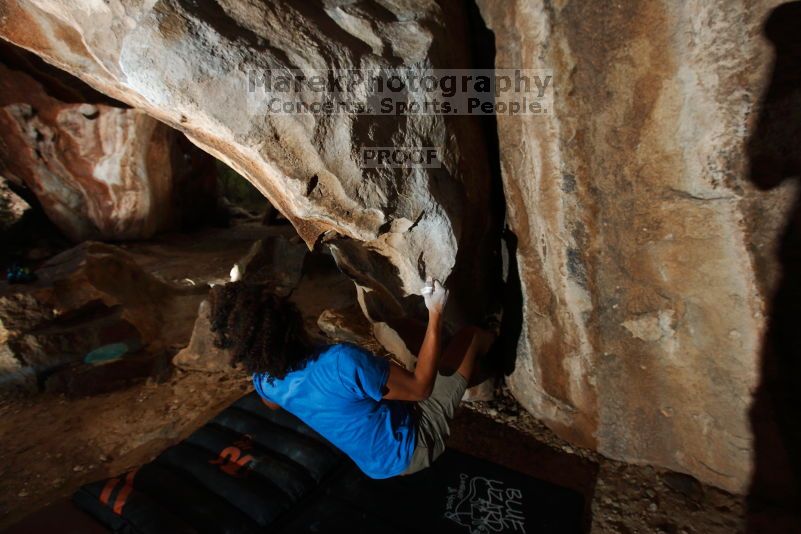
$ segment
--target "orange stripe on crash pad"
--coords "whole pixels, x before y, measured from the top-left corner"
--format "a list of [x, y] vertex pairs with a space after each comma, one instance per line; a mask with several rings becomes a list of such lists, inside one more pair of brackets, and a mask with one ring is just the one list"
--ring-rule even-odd
[[112, 478], [107, 481], [100, 495], [99, 499], [102, 505], [106, 505], [108, 504], [111, 494], [116, 486], [120, 482], [120, 478]]
[[113, 512], [118, 515], [121, 515], [124, 506], [129, 496], [133, 489], [133, 479], [139, 468], [130, 471], [126, 477], [125, 484], [118, 495], [113, 508]]

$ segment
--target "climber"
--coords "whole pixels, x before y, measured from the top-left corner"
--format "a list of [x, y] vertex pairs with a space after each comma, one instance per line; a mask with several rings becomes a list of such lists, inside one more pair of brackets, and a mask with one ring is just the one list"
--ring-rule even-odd
[[428, 467], [444, 450], [449, 433], [449, 422], [477, 368], [477, 359], [488, 351], [495, 338], [494, 334], [476, 327], [467, 327], [456, 334], [441, 355], [442, 315], [449, 293], [438, 281], [429, 281], [422, 291], [428, 312], [428, 321], [419, 351], [415, 371], [409, 371], [352, 344], [314, 346], [304, 328], [300, 312], [287, 299], [276, 296], [265, 287], [237, 281], [213, 288], [211, 324], [217, 346], [231, 350], [232, 363], [241, 363], [251, 376], [256, 390], [269, 407], [287, 409], [353, 459], [365, 474], [373, 478], [386, 478], [414, 473]]

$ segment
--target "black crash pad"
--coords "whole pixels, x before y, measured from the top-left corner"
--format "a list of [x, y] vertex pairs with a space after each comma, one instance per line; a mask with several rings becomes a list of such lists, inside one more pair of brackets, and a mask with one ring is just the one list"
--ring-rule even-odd
[[345, 455], [288, 412], [267, 410], [254, 392], [236, 402], [177, 446], [169, 448], [152, 462], [124, 475], [86, 485], [73, 494], [73, 502], [110, 531], [124, 533], [168, 533], [345, 532], [490, 534], [494, 533], [577, 533], [582, 531], [583, 497], [578, 493], [450, 449], [431, 468], [411, 476], [382, 480], [368, 479]]

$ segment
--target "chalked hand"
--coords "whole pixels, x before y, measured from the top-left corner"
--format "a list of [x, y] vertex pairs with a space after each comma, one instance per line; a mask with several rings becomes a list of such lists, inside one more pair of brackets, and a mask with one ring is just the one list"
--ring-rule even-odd
[[437, 280], [429, 279], [426, 283], [421, 292], [428, 310], [433, 313], [442, 313], [447, 302], [449, 291]]

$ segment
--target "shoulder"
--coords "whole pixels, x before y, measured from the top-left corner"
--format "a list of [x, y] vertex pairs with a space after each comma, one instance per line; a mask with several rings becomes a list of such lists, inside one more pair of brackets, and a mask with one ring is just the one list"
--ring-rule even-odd
[[386, 371], [388, 366], [386, 360], [377, 356], [371, 352], [360, 347], [349, 343], [340, 343], [335, 350], [337, 355], [336, 360], [340, 375], [377, 375], [378, 379]]
[[340, 382], [344, 388], [360, 399], [371, 398], [377, 401], [382, 398], [382, 390], [388, 378], [389, 368], [387, 361], [360, 347], [347, 343], [333, 345], [329, 350], [337, 356], [331, 359], [335, 362]]
[[331, 361], [335, 364], [340, 375], [350, 376], [356, 373], [360, 374], [367, 373], [381, 373], [386, 364], [385, 360], [375, 355], [371, 352], [351, 343], [340, 343], [335, 345], [330, 346], [327, 352], [332, 355]]
[[372, 353], [354, 344], [346, 342], [331, 345], [322, 351], [325, 352], [330, 352], [339, 355], [360, 357], [359, 356], [369, 355], [372, 356]]
[[336, 369], [336, 372], [342, 376], [350, 376], [355, 374], [372, 373], [382, 373], [388, 365], [386, 360], [359, 346], [349, 343], [338, 343], [326, 347], [319, 352], [318, 360], [320, 364], [319, 367], [327, 368], [332, 367]]
[[370, 352], [356, 345], [349, 343], [340, 343], [329, 346], [321, 353], [321, 357], [334, 357], [339, 365], [364, 365], [377, 358]]

